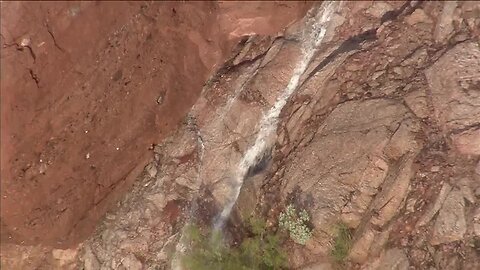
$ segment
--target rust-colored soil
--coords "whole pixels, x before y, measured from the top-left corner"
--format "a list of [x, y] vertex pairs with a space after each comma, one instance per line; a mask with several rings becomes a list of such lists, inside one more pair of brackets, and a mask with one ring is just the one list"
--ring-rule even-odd
[[61, 2], [40, 3], [36, 2], [3, 2], [1, 23], [1, 242], [50, 245], [60, 247], [68, 246], [85, 239], [94, 228], [98, 220], [129, 187], [148, 158], [148, 147], [164, 138], [183, 119], [198, 96], [204, 83], [212, 72], [228, 55], [235, 42], [245, 34], [274, 34], [305, 13], [309, 4], [300, 2], [290, 3], [256, 3], [247, 5], [239, 3], [187, 2]]

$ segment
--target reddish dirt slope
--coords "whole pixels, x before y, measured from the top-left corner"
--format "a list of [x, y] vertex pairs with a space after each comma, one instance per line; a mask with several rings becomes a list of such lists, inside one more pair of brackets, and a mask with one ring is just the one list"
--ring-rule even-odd
[[82, 2], [44, 3], [3, 2], [2, 6], [1, 31], [1, 241], [13, 243], [40, 244], [64, 247], [82, 240], [92, 231], [97, 221], [106, 211], [128, 188], [148, 158], [148, 148], [162, 139], [183, 119], [198, 96], [206, 79], [224, 59], [237, 40], [244, 34], [274, 34], [305, 13], [308, 7], [305, 3], [202, 3]]

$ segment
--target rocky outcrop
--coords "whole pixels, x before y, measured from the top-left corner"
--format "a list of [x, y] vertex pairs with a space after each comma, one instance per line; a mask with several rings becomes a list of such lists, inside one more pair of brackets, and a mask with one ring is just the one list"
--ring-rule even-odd
[[423, 226], [429, 223], [432, 219], [438, 212], [441, 208], [447, 196], [450, 192], [452, 188], [448, 183], [444, 183], [434, 203], [432, 203], [430, 207], [417, 223], [417, 226]]
[[[218, 220], [220, 212], [232, 202], [234, 210], [225, 225], [234, 240], [241, 229], [242, 222], [253, 214], [266, 217], [270, 226], [275, 228], [280, 210], [289, 202], [306, 209], [310, 216], [314, 235], [305, 246], [287, 242], [290, 265], [293, 269], [335, 269], [330, 255], [338, 222], [346, 225], [352, 233], [352, 241], [345, 265], [353, 269], [446, 269], [450, 267], [475, 269], [479, 262], [475, 239], [478, 235], [478, 172], [477, 133], [480, 118], [478, 114], [478, 44], [474, 41], [479, 21], [469, 17], [477, 11], [469, 3], [411, 2], [345, 2], [337, 5], [325, 31], [325, 38], [300, 72], [297, 64], [304, 59], [309, 26], [315, 21], [315, 8], [303, 19], [274, 37], [251, 36], [243, 40], [224, 66], [209, 80], [186, 119], [173, 135], [154, 147], [155, 159], [147, 166], [131, 192], [119, 204], [117, 209], [108, 214], [94, 236], [83, 244], [80, 264], [85, 267], [107, 269], [153, 267], [179, 269], [184, 225], [190, 221], [211, 225]], [[295, 90], [279, 113], [279, 118], [267, 123], [262, 122], [291, 84]], [[259, 139], [260, 150], [246, 169], [242, 161]], [[275, 123], [264, 137], [258, 136], [268, 123]], [[244, 21], [242, 30], [252, 21]], [[238, 173], [240, 168], [245, 169], [245, 174]]]
[[[480, 49], [477, 43], [473, 42], [464, 42], [457, 45], [447, 52], [434, 64], [425, 72], [428, 81], [430, 86], [432, 97], [432, 103], [435, 111], [435, 115], [439, 122], [446, 131], [450, 131], [476, 125], [480, 116], [480, 94], [477, 89], [477, 83], [479, 79], [480, 69]], [[478, 141], [478, 135], [476, 140]]]
[[[340, 7], [326, 34], [327, 44], [323, 44], [299, 80], [298, 87], [281, 113], [277, 133], [265, 138], [267, 147], [248, 171], [231, 218], [232, 224], [238, 224], [253, 213], [262, 213], [273, 220], [286, 202], [302, 203], [311, 215], [314, 235], [305, 247], [292, 247], [291, 267], [330, 268], [329, 255], [336, 224], [341, 221], [353, 230], [353, 242], [348, 258], [350, 265], [362, 264], [369, 269], [407, 269], [411, 266], [423, 265], [420, 261], [434, 262], [434, 256], [423, 251], [468, 239], [471, 216], [470, 204], [476, 204], [471, 191], [477, 187], [470, 181], [456, 180], [474, 173], [477, 162], [475, 151], [475, 129], [479, 119], [476, 115], [476, 97], [467, 78], [476, 75], [476, 49], [467, 38], [449, 47], [445, 44], [433, 49], [432, 44], [445, 37], [441, 29], [432, 35], [434, 12], [441, 12], [441, 5], [428, 3], [428, 7], [379, 3], [358, 8], [347, 3]], [[302, 41], [302, 22], [293, 25], [283, 34], [271, 40], [253, 36], [246, 40], [224, 69], [209, 81], [191, 112], [189, 119], [196, 124], [178, 133], [159, 148], [158, 167], [154, 182], [143, 181], [147, 187], [138, 189], [147, 209], [153, 205], [163, 214], [172, 202], [185, 202], [185, 209], [194, 209], [202, 214], [192, 216], [210, 223], [226, 203], [230, 202], [238, 183], [236, 171], [242, 158], [255, 141], [262, 117], [277, 100], [287, 85], [302, 54], [296, 42]], [[135, 237], [139, 242], [119, 244], [116, 239], [131, 227], [142, 228], [146, 235], [153, 233], [147, 226], [137, 224], [137, 220], [152, 220], [153, 214], [140, 213], [136, 216], [127, 202], [119, 216], [130, 216], [128, 226], [120, 228], [114, 226], [117, 222], [108, 223], [102, 233], [110, 230], [111, 237], [94, 238], [89, 242], [102, 265], [119, 265], [122, 257], [148, 246], [147, 254], [158, 253], [144, 261], [164, 266], [172, 265], [165, 252], [181, 239], [181, 228], [164, 225], [165, 233], [159, 238], [145, 238], [138, 233]], [[371, 28], [354, 28], [373, 17], [375, 22]], [[430, 161], [438, 162], [424, 173], [418, 166]], [[460, 164], [456, 159], [462, 159], [461, 169], [448, 171], [447, 163]], [[186, 168], [177, 170], [171, 166], [182, 168], [183, 160], [188, 160]], [[170, 186], [151, 192], [158, 185]], [[465, 73], [463, 83], [456, 78]], [[409, 239], [425, 239], [412, 244]], [[467, 49], [468, 55], [456, 56]], [[443, 259], [452, 256], [438, 253]], [[181, 245], [177, 245], [176, 251], [181, 252]], [[196, 158], [188, 158], [194, 151]], [[197, 201], [198, 195], [207, 197]], [[468, 262], [474, 263], [474, 254]]]
[[[315, 235], [317, 243], [327, 243], [333, 233], [334, 224], [340, 221], [355, 229], [354, 242], [349, 257], [354, 262], [363, 263], [380, 255], [389, 240], [392, 231], [413, 232], [412, 221], [402, 219], [407, 199], [412, 192], [411, 182], [417, 179], [414, 165], [425, 144], [438, 139], [433, 137], [425, 139], [425, 121], [437, 121], [433, 125], [451, 136], [453, 149], [462, 154], [473, 156], [467, 164], [462, 165], [467, 171], [458, 174], [471, 174], [476, 154], [477, 139], [476, 132], [479, 118], [476, 114], [479, 100], [476, 91], [468, 87], [478, 80], [478, 43], [465, 41], [444, 50], [440, 55], [431, 57], [422, 45], [408, 52], [392, 51], [387, 62], [382, 64], [380, 55], [364, 69], [358, 67], [356, 58], [371, 59], [368, 55], [375, 54], [376, 46], [368, 52], [355, 53], [338, 61], [345, 61], [334, 71], [328, 71], [332, 66], [327, 65], [315, 83], [334, 110], [330, 111], [317, 107], [316, 117], [308, 118], [312, 113], [308, 108], [310, 103], [316, 103], [307, 97], [306, 106], [299, 106], [292, 101], [294, 114], [290, 115], [279, 137], [280, 149], [294, 149], [294, 153], [287, 158], [285, 169], [281, 169], [285, 186], [282, 190], [284, 201], [296, 190], [295, 195], [310, 198], [310, 207], [315, 227], [319, 229]], [[470, 203], [475, 203], [470, 188], [455, 182], [460, 190], [451, 192], [452, 187], [445, 183], [436, 201], [416, 226], [429, 225], [433, 245], [463, 240], [466, 230], [465, 205], [464, 198]], [[417, 30], [433, 22], [423, 9], [417, 9], [405, 17], [405, 22]], [[377, 32], [382, 48], [388, 48], [389, 39], [382, 39], [383, 34], [394, 35], [386, 26]], [[319, 255], [329, 256], [317, 250], [328, 250], [328, 245], [323, 244], [323, 248], [311, 250], [312, 257], [305, 255], [304, 260], [308, 262]], [[332, 95], [325, 91], [344, 94], [347, 100], [336, 105]], [[408, 37], [408, 26], [402, 24], [400, 36]], [[308, 129], [293, 128], [301, 121], [307, 122]], [[409, 211], [415, 216], [415, 201], [410, 199]], [[432, 36], [416, 35], [427, 44]], [[408, 71], [405, 67], [418, 70], [426, 69], [425, 74]], [[407, 87], [399, 87], [395, 80], [403, 80]], [[297, 116], [305, 111], [309, 114], [305, 120]], [[408, 268], [409, 260], [404, 256], [405, 263], [402, 269]], [[373, 5], [367, 12], [374, 17]], [[437, 30], [437, 37], [444, 36], [442, 30]], [[464, 55], [456, 57], [463, 50], [470, 51]], [[362, 77], [355, 77], [356, 73], [367, 73]], [[336, 74], [335, 79], [329, 78], [326, 74]], [[368, 94], [357, 92], [358, 86]], [[456, 153], [451, 152], [452, 160], [456, 159]], [[403, 55], [398, 61], [394, 54]], [[431, 238], [428, 232], [422, 237]], [[312, 121], [317, 130], [311, 129]], [[375, 70], [369, 71], [369, 66], [373, 66]], [[298, 139], [298, 130], [303, 130]], [[452, 68], [445, 67], [452, 62]], [[398, 110], [398, 115], [390, 112]], [[289, 150], [281, 152], [289, 154]]]
[[[301, 48], [285, 41], [292, 37], [288, 35], [274, 40], [267, 40], [259, 36], [249, 38], [236, 56], [232, 57], [229, 69], [223, 70], [208, 83], [188, 117], [183, 128], [154, 148], [157, 160], [146, 168], [146, 176], [121, 203], [122, 207], [116, 211], [115, 215], [105, 220], [103, 229], [86, 244], [91, 248], [102, 267], [121, 267], [125, 257], [133, 258], [134, 252], [149, 253], [142, 258], [149, 264], [167, 268], [177, 266], [176, 250], [181, 254], [181, 244], [182, 226], [187, 220], [192, 219], [211, 224], [224, 205], [228, 203], [235, 191], [237, 169], [243, 154], [254, 141], [259, 123], [263, 115], [283, 92], [288, 83], [289, 78], [301, 56]], [[244, 186], [249, 192], [240, 196], [246, 201], [236, 205], [241, 217], [248, 218], [260, 196], [260, 186], [253, 179], [260, 174], [265, 165], [261, 164], [264, 157], [268, 165], [269, 152], [265, 152], [248, 172], [248, 181]], [[169, 211], [177, 212], [174, 220], [164, 219]], [[278, 80], [271, 80], [269, 74], [278, 74]], [[307, 37], [293, 33], [301, 41]], [[308, 23], [311, 15], [298, 24]], [[82, 260], [84, 265], [88, 256], [86, 252]], [[131, 211], [133, 206], [139, 211]], [[156, 166], [156, 175], [152, 170]]]
[[462, 239], [466, 231], [466, 227], [465, 212], [464, 208], [465, 206], [465, 202], [463, 194], [459, 190], [454, 190], [449, 193], [446, 198], [441, 209], [437, 218], [433, 229], [433, 233], [431, 241], [432, 245], [437, 245], [443, 243], [448, 243], [453, 241], [457, 241]]
[[378, 269], [389, 269], [402, 270], [407, 269], [409, 268], [409, 264], [408, 259], [404, 252], [402, 250], [396, 249], [391, 249], [386, 251], [384, 255], [381, 257], [381, 261], [379, 266]]
[[[199, 168], [202, 150], [196, 133], [194, 124], [190, 123], [160, 144], [155, 147], [155, 159], [146, 167], [145, 171], [130, 193], [122, 200], [114, 214], [107, 214], [99, 232], [86, 244], [82, 251], [82, 265], [88, 269], [96, 269], [108, 267], [115, 269], [123, 267], [127, 269], [144, 269], [143, 263], [162, 267], [166, 265], [170, 252], [175, 249], [175, 242], [178, 238], [181, 225], [189, 215], [189, 208], [198, 209], [196, 202], [197, 194], [201, 192], [201, 184], [199, 176]], [[157, 172], [154, 176], [150, 172], [152, 167], [157, 168]]]
[[460, 153], [470, 155], [480, 156], [480, 128], [472, 128], [457, 134], [452, 135], [451, 138], [454, 146]]

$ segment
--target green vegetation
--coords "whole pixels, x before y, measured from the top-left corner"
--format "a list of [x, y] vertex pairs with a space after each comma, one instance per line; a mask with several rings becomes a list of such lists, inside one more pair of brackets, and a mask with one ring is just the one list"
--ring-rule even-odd
[[307, 241], [311, 238], [312, 234], [312, 230], [309, 228], [308, 224], [310, 217], [305, 209], [300, 210], [302, 211], [297, 211], [293, 205], [294, 204], [290, 204], [286, 207], [285, 211], [280, 214], [279, 219], [279, 223], [280, 227], [288, 231], [291, 239], [298, 244], [305, 245]]
[[287, 262], [286, 257], [280, 247], [282, 242], [280, 236], [267, 231], [265, 222], [257, 219], [251, 219], [249, 226], [249, 231], [252, 236], [244, 239], [240, 245], [235, 247], [230, 247], [224, 243], [220, 233], [216, 232], [209, 232], [205, 234], [196, 226], [190, 226], [187, 233], [190, 241], [189, 249], [184, 256], [182, 261], [187, 270], [211, 270], [215, 269], [230, 270], [249, 270], [253, 269], [257, 270], [268, 270], [285, 269]]
[[341, 223], [340, 222], [337, 226], [337, 233], [335, 238], [334, 239], [334, 244], [331, 253], [332, 258], [338, 263], [344, 263], [345, 260], [348, 255], [349, 252], [352, 245], [352, 238], [350, 230], [345, 224]]

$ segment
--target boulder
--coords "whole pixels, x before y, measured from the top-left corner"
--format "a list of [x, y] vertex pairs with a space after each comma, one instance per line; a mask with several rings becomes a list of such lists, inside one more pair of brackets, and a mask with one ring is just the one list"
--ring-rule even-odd
[[398, 212], [408, 193], [411, 178], [413, 173], [412, 168], [413, 161], [415, 157], [414, 152], [403, 157], [398, 163], [395, 169], [389, 171], [389, 175], [385, 181], [382, 190], [373, 203], [373, 210], [376, 214], [371, 219], [372, 224], [379, 226], [383, 226], [389, 222]]
[[396, 131], [392, 137], [384, 152], [389, 158], [396, 160], [408, 152], [416, 151], [416, 150], [421, 148], [421, 144], [415, 139], [415, 134], [419, 131], [419, 127], [418, 123], [412, 120], [408, 120], [401, 123], [400, 127]]
[[99, 263], [97, 258], [93, 252], [90, 247], [86, 247], [83, 259], [84, 261], [84, 269], [87, 270], [99, 270], [100, 268], [100, 263]]
[[454, 29], [453, 26], [453, 15], [457, 6], [457, 1], [445, 1], [442, 10], [442, 12], [436, 26], [434, 34], [435, 40], [438, 42], [445, 42], [448, 38]]
[[376, 18], [381, 18], [385, 13], [394, 9], [391, 5], [384, 1], [375, 1], [371, 7], [366, 10], [366, 13]]
[[[457, 45], [447, 52], [425, 72], [432, 94], [432, 101], [435, 112], [435, 116], [445, 131], [449, 132], [452, 130], [461, 129], [478, 124], [480, 120], [480, 93], [475, 83], [479, 79], [480, 69], [480, 49], [478, 44], [474, 42], [465, 42]], [[466, 141], [478, 141], [478, 136], [473, 133], [461, 139], [461, 142]], [[445, 2], [448, 6], [450, 2]], [[477, 149], [478, 146], [473, 148]]]
[[451, 135], [452, 142], [457, 151], [463, 154], [469, 155], [473, 155], [477, 156], [480, 155], [480, 128], [475, 129], [470, 129], [462, 132], [458, 134]]
[[125, 257], [124, 257], [121, 263], [122, 266], [129, 270], [142, 270], [142, 264], [133, 254], [129, 254]]
[[423, 9], [419, 8], [418, 8], [411, 14], [405, 18], [405, 21], [410, 25], [414, 25], [420, 23], [431, 23], [433, 22], [431, 18], [427, 15]]
[[432, 245], [437, 245], [462, 240], [467, 228], [464, 209], [465, 205], [464, 196], [460, 190], [452, 190], [448, 195], [445, 200], [433, 227], [433, 233], [430, 241]]
[[423, 226], [429, 223], [441, 208], [447, 196], [453, 188], [447, 183], [444, 183], [435, 201], [427, 210], [417, 223], [417, 226]]
[[409, 262], [408, 258], [403, 250], [397, 248], [393, 248], [386, 251], [383, 255], [380, 260], [380, 263], [377, 269], [380, 270], [408, 270], [410, 265]]
[[427, 100], [425, 92], [423, 91], [417, 90], [419, 91], [414, 91], [408, 94], [404, 97], [405, 102], [407, 105], [413, 112], [416, 116], [420, 118], [424, 118], [428, 117], [429, 113], [427, 105]]

